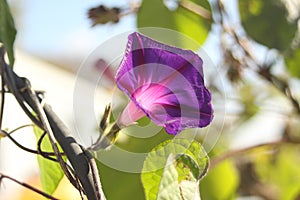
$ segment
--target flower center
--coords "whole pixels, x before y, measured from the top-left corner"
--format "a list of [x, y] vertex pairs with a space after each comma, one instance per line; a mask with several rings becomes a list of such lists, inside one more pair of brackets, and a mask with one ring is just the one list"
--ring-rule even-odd
[[[132, 97], [131, 100], [124, 110], [121, 114], [118, 121], [119, 125], [124, 127], [133, 124], [139, 119], [147, 115], [149, 116], [152, 112], [160, 113], [163, 115], [165, 114], [165, 110], [163, 109], [162, 105], [167, 104], [169, 103], [167, 98], [166, 98], [171, 92], [164, 86], [157, 84], [148, 84], [140, 87], [133, 93], [131, 97]], [[157, 111], [158, 108], [161, 111]], [[159, 122], [162, 123], [164, 122]]]
[[143, 109], [150, 112], [155, 104], [165, 103], [163, 99], [169, 93], [165, 86], [164, 86], [157, 84], [147, 84], [137, 89], [132, 95], [133, 99], [135, 99], [137, 104]]

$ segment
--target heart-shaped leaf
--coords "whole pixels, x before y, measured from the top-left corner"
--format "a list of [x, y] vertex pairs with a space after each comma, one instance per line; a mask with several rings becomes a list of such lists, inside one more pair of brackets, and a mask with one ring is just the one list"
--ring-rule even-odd
[[200, 199], [199, 188], [199, 181], [207, 172], [209, 161], [208, 157], [205, 151], [198, 142], [185, 139], [175, 139], [171, 140], [168, 140], [160, 144], [149, 153], [144, 163], [142, 174], [142, 181], [146, 197], [147, 200], [166, 199], [177, 199], [181, 200], [186, 199]]

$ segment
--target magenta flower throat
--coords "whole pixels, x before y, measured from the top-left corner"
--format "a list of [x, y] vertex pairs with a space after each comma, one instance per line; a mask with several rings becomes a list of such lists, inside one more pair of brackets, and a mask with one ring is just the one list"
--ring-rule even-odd
[[164, 127], [169, 134], [177, 134], [182, 130], [187, 128], [204, 127], [211, 123], [213, 116], [213, 111], [211, 103], [211, 95], [204, 85], [202, 62], [201, 58], [196, 54], [189, 50], [185, 50], [166, 45], [135, 32], [129, 35], [128, 42], [124, 58], [121, 62], [116, 75], [116, 81], [117, 85], [131, 100], [120, 116], [117, 123], [121, 128], [132, 124], [143, 116], [147, 116], [156, 124]]

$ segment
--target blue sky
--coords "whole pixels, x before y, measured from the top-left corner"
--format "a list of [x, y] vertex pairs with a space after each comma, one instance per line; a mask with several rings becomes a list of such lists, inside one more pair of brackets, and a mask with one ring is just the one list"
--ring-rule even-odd
[[74, 53], [75, 55], [82, 54], [90, 51], [103, 41], [116, 34], [122, 32], [135, 28], [135, 15], [130, 15], [125, 17], [116, 25], [108, 24], [91, 28], [91, 23], [87, 17], [87, 12], [89, 8], [100, 5], [102, 3], [108, 6], [117, 6], [128, 7], [128, 0], [115, 0], [107, 1], [103, 0], [93, 1], [78, 1], [66, 0], [62, 1], [56, 0], [47, 0], [43, 1], [37, 0], [28, 0], [20, 2], [12, 2], [14, 7], [16, 7], [18, 20], [17, 21], [18, 36], [17, 37], [17, 47], [31, 54], [43, 57], [61, 56]]

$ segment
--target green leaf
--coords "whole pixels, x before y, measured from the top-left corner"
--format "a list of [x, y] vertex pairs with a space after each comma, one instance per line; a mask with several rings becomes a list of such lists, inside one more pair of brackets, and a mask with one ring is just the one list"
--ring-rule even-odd
[[[38, 156], [37, 159], [38, 159], [38, 163], [40, 170], [40, 177], [43, 190], [47, 193], [52, 194], [55, 190], [60, 182], [64, 175], [64, 173], [61, 168], [59, 164], [59, 163], [49, 160], [46, 159], [41, 156]], [[46, 135], [41, 145], [41, 149], [44, 151], [49, 152], [53, 152], [49, 139]], [[34, 132], [37, 139], [38, 141], [41, 136], [42, 136], [43, 132], [42, 130], [35, 126], [34, 128]], [[58, 149], [61, 150], [61, 148]]]
[[202, 176], [206, 173], [207, 169], [206, 168], [204, 173], [202, 170], [204, 169], [200, 169], [198, 165], [193, 158], [186, 154], [182, 154], [176, 161], [177, 171], [179, 176], [178, 177], [178, 181], [180, 182], [179, 186], [182, 198], [183, 199], [194, 199], [192, 200], [200, 199], [199, 186], [199, 181]]
[[[174, 35], [172, 38], [168, 33], [168, 37], [164, 34], [159, 33], [151, 31], [149, 32], [142, 29], [140, 31], [145, 34], [151, 37], [156, 38], [160, 37], [168, 41], [166, 43], [183, 48], [187, 48], [195, 50], [200, 47], [200, 44], [203, 44], [211, 28], [211, 9], [208, 1], [186, 0], [179, 2], [184, 2], [185, 4], [179, 4], [178, 8], [174, 11], [169, 10], [164, 4], [163, 0], [143, 0], [142, 4], [139, 10], [137, 17], [137, 24], [138, 28], [149, 27], [154, 27], [170, 29], [174, 31], [177, 31], [191, 38], [199, 44], [196, 45], [191, 43], [191, 41], [183, 37], [178, 36]], [[192, 4], [190, 7], [199, 7], [206, 11], [210, 19], [206, 19], [192, 11], [186, 8], [188, 6], [182, 6], [186, 4]]]
[[178, 174], [176, 169], [176, 165], [174, 164], [174, 160], [175, 158], [173, 154], [171, 154], [168, 159], [168, 161], [169, 161], [164, 169], [163, 173], [162, 173], [160, 182], [158, 182], [159, 187], [158, 190], [158, 194], [154, 196], [153, 194], [151, 195], [152, 199], [170, 199], [179, 200], [181, 199], [179, 186], [178, 181]]
[[142, 174], [142, 182], [147, 200], [158, 199], [194, 199], [194, 197], [200, 197], [198, 187], [199, 180], [206, 174], [209, 161], [207, 154], [198, 142], [185, 139], [174, 139], [172, 140], [168, 140], [155, 147], [148, 155], [144, 163]]
[[258, 42], [270, 48], [275, 48], [282, 51], [287, 49], [290, 45], [295, 35], [297, 28], [297, 22], [289, 22], [287, 18], [288, 12], [284, 4], [281, 0], [263, 0], [265, 1], [258, 0], [239, 0], [239, 7], [242, 23], [248, 35]]
[[300, 78], [300, 72], [299, 68], [300, 64], [300, 48], [296, 49], [288, 55], [285, 58], [285, 62], [288, 70], [292, 76]]
[[186, 181], [182, 181], [180, 185], [180, 187], [182, 195], [183, 198], [181, 199], [187, 200], [191, 199], [196, 200], [200, 200], [199, 185], [199, 183], [197, 182]]
[[200, 190], [202, 199], [217, 200], [225, 200], [223, 199], [229, 200], [234, 199], [235, 194], [238, 187], [239, 181], [239, 174], [232, 161], [228, 160], [224, 161], [213, 168], [211, 169], [203, 179], [200, 184]]
[[13, 18], [10, 11], [9, 7], [6, 1], [7, 0], [0, 0], [0, 43], [1, 41], [4, 45], [8, 54], [9, 62], [10, 66], [13, 66], [14, 62], [14, 56], [13, 47], [16, 34], [16, 31]]

